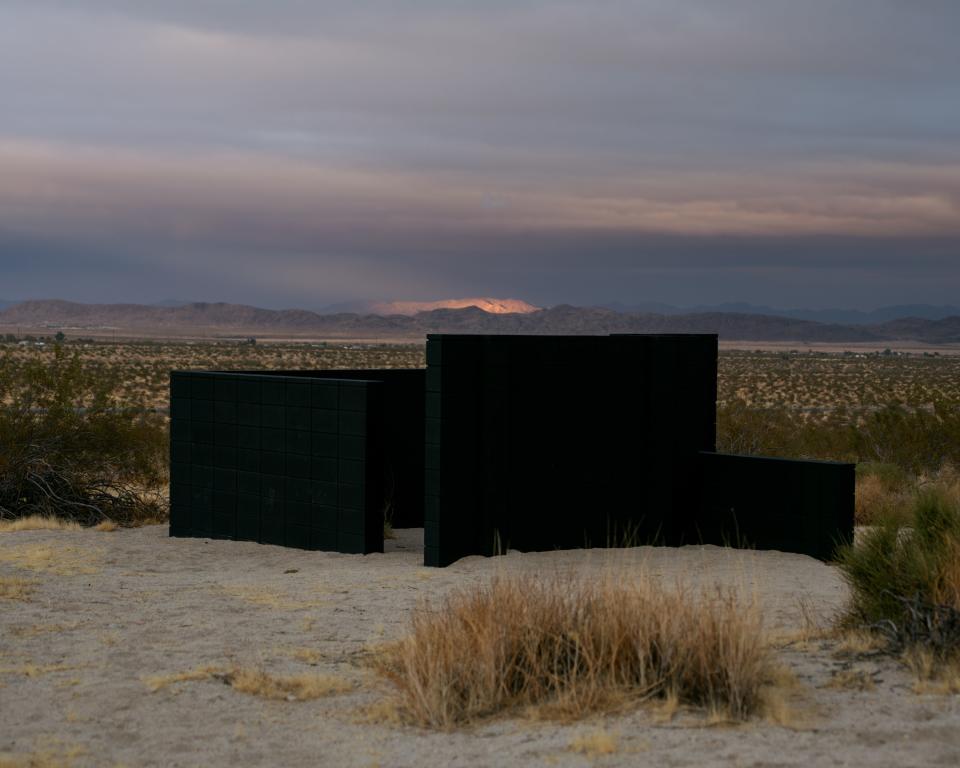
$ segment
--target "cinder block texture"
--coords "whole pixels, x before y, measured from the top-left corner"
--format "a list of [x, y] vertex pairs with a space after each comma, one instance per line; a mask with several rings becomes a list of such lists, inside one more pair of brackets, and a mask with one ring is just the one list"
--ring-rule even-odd
[[[327, 370], [273, 371], [269, 374], [301, 379], [310, 378], [360, 380], [381, 382], [382, 415], [384, 506], [392, 525], [397, 528], [420, 527], [424, 524], [424, 393], [426, 371], [422, 369], [335, 369]], [[316, 429], [324, 428], [328, 413], [315, 413], [314, 417]], [[346, 428], [358, 428], [362, 424], [356, 419], [348, 416]], [[247, 371], [253, 375], [262, 375], [262, 371]]]
[[321, 549], [352, 553], [383, 551], [384, 474], [383, 384], [378, 381], [325, 378], [304, 374], [215, 372], [171, 372], [171, 535], [239, 539], [310, 549]]
[[803, 553], [824, 560], [831, 558], [838, 545], [852, 542], [854, 527], [855, 465], [846, 463], [795, 460], [710, 453], [701, 453], [697, 458], [694, 476], [701, 495], [697, 517], [689, 527], [687, 541]]
[[612, 545], [635, 539], [671, 541], [684, 534], [688, 517], [698, 501], [695, 487], [684, 474], [698, 452], [714, 450], [717, 358], [716, 335], [524, 336], [476, 336], [439, 334], [428, 336], [426, 384], [425, 564], [441, 567], [469, 554], [489, 554], [508, 548], [527, 550]]

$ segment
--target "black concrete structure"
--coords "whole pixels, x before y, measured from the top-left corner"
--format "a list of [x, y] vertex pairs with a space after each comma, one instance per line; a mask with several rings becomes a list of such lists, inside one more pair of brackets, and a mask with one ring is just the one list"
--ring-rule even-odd
[[466, 555], [645, 542], [673, 545], [702, 542], [781, 549], [829, 559], [837, 544], [853, 538], [854, 465], [716, 454], [717, 337], [713, 335], [499, 336], [440, 334], [427, 336], [427, 370], [175, 372], [171, 375], [171, 535], [231, 538], [342, 552], [382, 552], [385, 515], [397, 527], [424, 527], [426, 566], [445, 566]]
[[689, 459], [715, 448], [717, 337], [712, 335], [574, 336], [570, 337], [429, 335], [427, 357], [425, 564], [443, 566], [469, 554], [490, 554], [505, 548], [528, 550], [608, 545], [638, 538], [672, 541], [686, 529], [682, 512], [696, 505], [696, 490], [689, 477]]
[[424, 469], [424, 411], [425, 369], [340, 369], [277, 371], [246, 371], [241, 373], [258, 376], [281, 376], [303, 379], [370, 380], [382, 383], [382, 423], [384, 486], [382, 491], [385, 518], [396, 528], [423, 527]]
[[696, 516], [688, 525], [687, 541], [803, 553], [824, 560], [830, 559], [838, 545], [852, 540], [854, 524], [855, 484], [854, 465], [834, 462], [793, 460], [764, 457], [703, 453], [698, 456], [697, 471], [692, 475], [700, 492]]
[[[307, 373], [173, 372], [171, 378], [171, 535], [239, 539], [303, 548], [358, 553], [382, 551], [384, 512], [386, 502], [384, 402], [387, 386], [379, 380], [342, 379]], [[422, 371], [410, 377], [422, 381]]]

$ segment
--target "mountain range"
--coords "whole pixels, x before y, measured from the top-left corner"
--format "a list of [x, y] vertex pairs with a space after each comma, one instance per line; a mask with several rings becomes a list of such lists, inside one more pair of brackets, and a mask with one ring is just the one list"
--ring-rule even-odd
[[620, 311], [606, 307], [578, 307], [563, 305], [521, 312], [493, 313], [474, 307], [428, 309], [414, 314], [385, 314], [346, 312], [327, 314], [297, 309], [273, 310], [238, 304], [196, 302], [184, 304], [165, 302], [163, 306], [136, 304], [84, 304], [59, 300], [23, 301], [0, 311], [0, 326], [58, 329], [95, 333], [113, 329], [129, 333], [191, 335], [285, 335], [339, 338], [415, 338], [429, 332], [558, 334], [680, 332], [718, 333], [727, 341], [784, 341], [849, 343], [864, 342], [908, 341], [939, 344], [960, 343], [960, 314], [943, 318], [903, 317], [878, 323], [862, 324], [827, 323], [791, 317], [743, 312], [691, 312], [681, 313]]
[[891, 305], [867, 311], [835, 308], [829, 309], [785, 309], [739, 302], [684, 307], [656, 302], [647, 302], [631, 305], [613, 302], [601, 306], [617, 311], [632, 313], [652, 313], [669, 315], [715, 313], [754, 314], [785, 317], [818, 322], [852, 325], [867, 325], [878, 324], [909, 317], [930, 320], [939, 320], [954, 316], [960, 316], [960, 306], [917, 304]]

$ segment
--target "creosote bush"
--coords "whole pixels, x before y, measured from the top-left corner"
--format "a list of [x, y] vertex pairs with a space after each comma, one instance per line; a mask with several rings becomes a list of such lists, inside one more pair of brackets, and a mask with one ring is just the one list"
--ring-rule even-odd
[[913, 654], [921, 651], [953, 664], [960, 659], [960, 478], [945, 470], [937, 482], [920, 489], [916, 496], [908, 520], [892, 515], [878, 519], [856, 545], [845, 547], [840, 554], [840, 568], [851, 589], [851, 602], [843, 621], [849, 625], [868, 628], [884, 637], [892, 650]]
[[121, 406], [115, 397], [118, 380], [82, 366], [79, 357], [57, 346], [52, 352], [14, 367], [8, 359], [0, 359], [0, 519], [14, 519], [32, 516], [54, 517], [94, 526], [108, 519], [125, 525], [165, 517], [165, 503], [158, 491], [165, 481], [166, 427], [162, 416], [128, 402]]
[[517, 708], [534, 707], [558, 716], [575, 716], [636, 701], [670, 697], [732, 719], [745, 719], [761, 705], [761, 690], [772, 669], [761, 631], [761, 617], [755, 603], [742, 603], [731, 593], [694, 595], [682, 589], [666, 590], [645, 581], [627, 584], [614, 581], [512, 576], [496, 578], [488, 585], [451, 594], [439, 606], [422, 605], [413, 614], [410, 635], [384, 649], [373, 664], [395, 687], [402, 716], [409, 722], [442, 729]]

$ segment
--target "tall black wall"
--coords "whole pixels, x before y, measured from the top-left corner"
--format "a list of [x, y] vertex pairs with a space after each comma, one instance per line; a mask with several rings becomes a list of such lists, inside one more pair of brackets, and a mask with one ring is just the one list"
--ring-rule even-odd
[[530, 550], [612, 544], [637, 537], [670, 541], [685, 531], [685, 516], [697, 503], [696, 492], [685, 472], [696, 453], [714, 449], [717, 355], [716, 335], [574, 336], [570, 337], [429, 335], [427, 345], [425, 564], [445, 565], [468, 554], [491, 554], [499, 548]]

